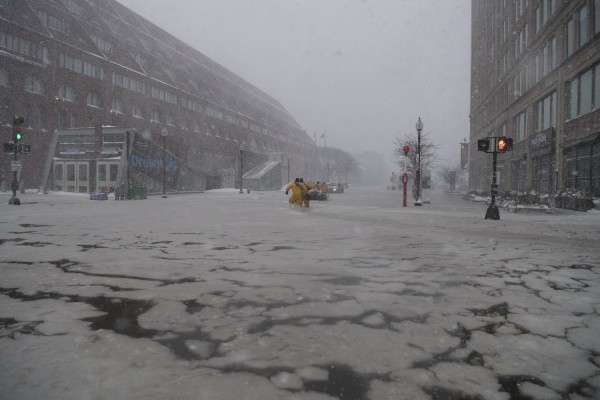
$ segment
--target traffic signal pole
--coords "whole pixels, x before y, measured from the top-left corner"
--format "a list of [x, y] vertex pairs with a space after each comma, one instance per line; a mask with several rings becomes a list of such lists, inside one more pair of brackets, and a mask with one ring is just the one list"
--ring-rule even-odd
[[488, 138], [478, 140], [478, 150], [487, 153], [492, 153], [493, 157], [492, 167], [491, 202], [486, 212], [485, 219], [498, 220], [500, 219], [499, 210], [496, 204], [496, 195], [498, 194], [497, 171], [497, 154], [512, 151], [513, 145], [513, 139], [503, 136], [499, 137], [486, 137]]
[[500, 218], [499, 214], [499, 210], [496, 204], [496, 196], [498, 192], [497, 175], [497, 154], [498, 152], [494, 150], [492, 154], [493, 154], [492, 170], [491, 197], [491, 201], [489, 206], [486, 212], [485, 219], [499, 220]]

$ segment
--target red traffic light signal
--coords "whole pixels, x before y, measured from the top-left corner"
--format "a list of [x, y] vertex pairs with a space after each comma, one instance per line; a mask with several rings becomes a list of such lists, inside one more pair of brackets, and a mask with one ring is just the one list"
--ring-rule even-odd
[[497, 151], [502, 153], [507, 151], [511, 151], [513, 146], [513, 139], [511, 138], [503, 137], [499, 137], [497, 141]]
[[409, 151], [410, 151], [410, 147], [408, 145], [404, 145], [402, 148], [402, 149], [404, 153], [406, 157]]

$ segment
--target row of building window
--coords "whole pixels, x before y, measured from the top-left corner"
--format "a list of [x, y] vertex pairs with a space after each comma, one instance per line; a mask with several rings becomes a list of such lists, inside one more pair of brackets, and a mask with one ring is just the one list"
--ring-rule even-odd
[[596, 110], [600, 109], [600, 64], [597, 64], [580, 74], [568, 83], [569, 89], [568, 119], [576, 118]]
[[[8, 33], [0, 32], [0, 46], [19, 53], [48, 62], [47, 48]], [[59, 66], [74, 72], [102, 80], [104, 76], [103, 68], [75, 57], [64, 54], [59, 54]], [[112, 84], [138, 93], [146, 95], [146, 86], [142, 81], [117, 73], [112, 73]], [[151, 97], [172, 104], [178, 104], [177, 95], [159, 88], [151, 87]], [[29, 75], [26, 80], [25, 90], [34, 93], [43, 94], [43, 86], [41, 80], [35, 76]], [[183, 98], [180, 105], [196, 112], [203, 111], [199, 103]], [[91, 35], [93, 41], [103, 51], [110, 52], [112, 45], [97, 36]], [[74, 95], [72, 90], [64, 87], [58, 93], [59, 98], [70, 101], [74, 101]], [[205, 114], [213, 118], [223, 120], [224, 116], [222, 112], [211, 107], [206, 107]], [[247, 123], [231, 115], [228, 122], [232, 124], [248, 128]], [[37, 17], [48, 20], [48, 16], [41, 11]]]
[[18, 53], [22, 55], [36, 59], [45, 63], [48, 63], [48, 49], [41, 45], [30, 41], [9, 33], [0, 32], [0, 48], [4, 48]]
[[557, 10], [557, 0], [542, 0], [538, 5], [534, 12], [535, 18], [535, 32], [537, 33], [543, 28], [550, 18]]
[[[567, 119], [572, 119], [592, 112], [600, 109], [600, 64], [596, 64], [567, 83], [568, 91], [568, 98]], [[554, 91], [542, 99], [535, 103], [533, 108], [535, 115], [535, 132], [539, 132], [549, 128], [556, 127], [557, 123], [557, 93]], [[513, 122], [515, 129], [515, 138], [517, 142], [527, 138], [527, 111], [525, 110], [514, 117]]]
[[140, 93], [146, 95], [146, 87], [144, 83], [136, 79], [123, 75], [112, 72], [112, 81], [113, 85], [121, 87], [134, 92]]
[[112, 43], [103, 39], [96, 35], [92, 34], [89, 34], [90, 38], [94, 44], [98, 47], [99, 50], [106, 54], [110, 54], [112, 53], [113, 45]]
[[[567, 120], [579, 117], [600, 109], [600, 64], [597, 64], [583, 72], [567, 83], [568, 96], [567, 113]], [[539, 132], [549, 128], [556, 127], [557, 123], [557, 104], [558, 102], [556, 90], [549, 94], [534, 104], [533, 108], [535, 119], [535, 124], [534, 131]], [[526, 110], [516, 115], [513, 119], [513, 123], [515, 134], [515, 139], [517, 142], [527, 138], [527, 112]]]
[[[48, 51], [45, 47], [8, 33], [0, 32], [0, 46], [27, 56], [36, 58], [48, 64]], [[58, 62], [61, 67], [77, 73], [101, 80], [105, 78], [103, 68], [75, 57], [60, 53]], [[226, 115], [222, 112], [207, 105], [204, 110], [207, 116], [220, 120], [224, 120], [230, 124], [255, 132], [279, 138], [283, 140], [288, 140], [287, 136], [275, 135], [268, 129], [228, 114]], [[116, 73], [112, 73], [112, 84], [138, 93], [146, 95], [146, 86], [142, 81]], [[44, 86], [42, 80], [34, 74], [28, 74], [25, 79], [24, 86], [25, 91], [44, 95]], [[173, 104], [178, 104], [177, 95], [152, 87], [151, 94], [153, 98]], [[74, 89], [68, 84], [59, 85], [57, 99], [73, 102], [77, 101]], [[203, 108], [199, 103], [182, 98], [181, 103], [182, 107], [201, 113]], [[87, 104], [94, 107], [102, 107], [101, 98], [97, 93], [89, 92], [87, 98]], [[0, 68], [0, 85], [5, 86], [9, 85], [7, 72]], [[139, 118], [143, 118], [142, 108], [138, 105], [133, 105], [132, 115]], [[121, 113], [123, 107], [121, 101], [113, 101], [112, 110]], [[103, 47], [101, 38], [95, 37], [93, 39], [99, 47]], [[165, 117], [167, 124], [175, 124], [169, 117]], [[157, 115], [153, 120], [160, 120]]]
[[[40, 78], [33, 74], [28, 74], [25, 79], [24, 87], [25, 91], [38, 94], [44, 94], [43, 84]], [[241, 120], [237, 117], [227, 115], [224, 120], [231, 124], [259, 133], [269, 133], [268, 129]], [[57, 99], [72, 102], [76, 102], [76, 97], [74, 88], [69, 84], [61, 84], [58, 90]], [[135, 80], [127, 78], [117, 74], [113, 74], [113, 81], [119, 82], [121, 86], [129, 88], [136, 88], [143, 91], [143, 84]], [[102, 108], [101, 98], [98, 93], [92, 91], [88, 93], [87, 100], [87, 105]], [[185, 108], [197, 112], [201, 112], [202, 108], [200, 104], [183, 98], [181, 104]], [[111, 111], [125, 114], [123, 103], [118, 97], [112, 100]], [[206, 106], [205, 109], [206, 115], [216, 119], [223, 120], [223, 113], [211, 107]], [[8, 75], [4, 69], [0, 69], [0, 86], [9, 86]], [[143, 118], [143, 114], [141, 106], [135, 104], [132, 109], [132, 116], [139, 118]], [[158, 110], [152, 112], [152, 121], [162, 122]], [[169, 116], [166, 116], [164, 122], [169, 125], [173, 125]]]
[[81, 16], [83, 12], [83, 7], [75, 2], [74, 0], [62, 0], [62, 2], [69, 12], [70, 12], [79, 16]]
[[[573, 14], [564, 27], [564, 59], [570, 57], [580, 48], [590, 41], [592, 37], [600, 33], [600, 0], [589, 0]], [[496, 50], [502, 47], [493, 40], [488, 54], [482, 53], [481, 65], [490, 65], [489, 57], [495, 58], [499, 60], [495, 68], [491, 68], [487, 71], [481, 71], [482, 75], [489, 75], [488, 86], [479, 92], [479, 96], [485, 97], [496, 84], [501, 76], [509, 72], [511, 67], [524, 53], [530, 42], [528, 34], [530, 27], [530, 23], [526, 23], [521, 29], [516, 31], [511, 47], [502, 54], [495, 55]], [[534, 54], [532, 67], [534, 83], [536, 83], [558, 66], [558, 50], [557, 35], [551, 38]], [[544, 0], [539, 3], [533, 15], [535, 20], [534, 26], [536, 35], [557, 11], [559, 6], [557, 0]], [[509, 18], [503, 20], [496, 30], [501, 44], [507, 39], [510, 26]], [[529, 5], [529, 1], [519, 0], [515, 3], [515, 22], [525, 9]], [[518, 96], [526, 91], [527, 86], [522, 79], [514, 76], [513, 81], [520, 79], [519, 86], [522, 90], [514, 90], [514, 94]], [[494, 32], [494, 19], [490, 18], [490, 30]]]
[[177, 95], [171, 93], [162, 89], [161, 89], [153, 87], [151, 89], [151, 96], [156, 99], [162, 101], [172, 104], [177, 105]]
[[59, 65], [64, 68], [70, 70], [74, 72], [98, 79], [102, 80], [104, 77], [104, 72], [103, 68], [97, 66], [91, 63], [80, 60], [80, 59], [63, 54], [60, 54], [59, 59]]
[[66, 34], [68, 33], [67, 24], [62, 20], [56, 17], [41, 10], [35, 10], [37, 17], [44, 27]]

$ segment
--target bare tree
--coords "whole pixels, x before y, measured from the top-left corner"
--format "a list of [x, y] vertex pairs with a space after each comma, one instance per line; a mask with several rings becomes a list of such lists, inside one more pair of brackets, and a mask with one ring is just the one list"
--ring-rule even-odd
[[[410, 148], [407, 158], [407, 172], [414, 177], [413, 195], [416, 199], [416, 188], [419, 177], [417, 173], [418, 156], [417, 158], [418, 138], [417, 133], [406, 135], [402, 138], [396, 138], [394, 141], [394, 146], [393, 155], [395, 164], [399, 166], [402, 171], [404, 168], [405, 156], [403, 150], [403, 145], [408, 145]], [[437, 160], [437, 156], [436, 151], [438, 146], [431, 142], [428, 134], [422, 132], [421, 137], [420, 149], [421, 155], [421, 170], [427, 169], [431, 169]]]
[[346, 181], [348, 173], [352, 173], [358, 170], [359, 164], [357, 160], [349, 154], [342, 150], [332, 147], [323, 147], [319, 149], [320, 156], [323, 161], [326, 168], [325, 175], [325, 180], [335, 179], [338, 181]]
[[449, 185], [449, 191], [456, 191], [456, 186], [460, 180], [464, 175], [466, 171], [460, 164], [453, 166], [442, 166], [438, 173], [442, 180]]
[[[393, 154], [395, 164], [399, 166], [403, 171], [404, 165], [404, 153], [402, 149], [404, 145], [408, 145], [410, 148], [407, 159], [407, 170], [409, 174], [415, 174], [417, 167], [417, 150], [418, 138], [416, 133], [414, 134], [406, 135], [402, 138], [396, 138], [394, 141], [394, 147]], [[422, 169], [431, 168], [437, 160], [437, 156], [436, 151], [438, 146], [431, 142], [427, 133], [421, 133], [421, 165]]]

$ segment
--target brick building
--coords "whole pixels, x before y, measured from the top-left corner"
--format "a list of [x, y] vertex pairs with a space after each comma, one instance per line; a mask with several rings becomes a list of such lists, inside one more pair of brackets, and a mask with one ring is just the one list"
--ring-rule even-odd
[[[498, 155], [499, 190], [535, 191], [544, 196], [567, 190], [589, 193], [600, 198], [600, 0], [472, 0], [472, 31], [471, 122], [470, 143], [476, 144], [478, 139], [496, 136], [508, 136], [514, 139], [514, 151]], [[469, 185], [472, 190], [489, 190], [492, 176], [491, 155], [477, 151], [477, 146], [472, 144], [469, 151]]]
[[[33, 145], [31, 154], [20, 156], [23, 164], [22, 181], [28, 188], [38, 188], [53, 136], [57, 129], [114, 126], [132, 128], [139, 135], [160, 145], [163, 141], [161, 134], [166, 128], [168, 151], [192, 169], [205, 175], [208, 187], [239, 186], [239, 158], [243, 143], [244, 171], [272, 159], [288, 159], [292, 176], [304, 176], [315, 154], [313, 141], [279, 102], [194, 49], [113, 0], [0, 0], [0, 127], [4, 142], [11, 139], [13, 115], [24, 116], [25, 143]], [[99, 186], [97, 168], [88, 166], [95, 158], [81, 154], [75, 166], [56, 167], [62, 161], [55, 157], [52, 178], [58, 181], [74, 178], [92, 181], [92, 185], [73, 185], [89, 191]], [[10, 157], [5, 154], [0, 165], [4, 189], [11, 176]], [[287, 176], [286, 164], [280, 173]]]

